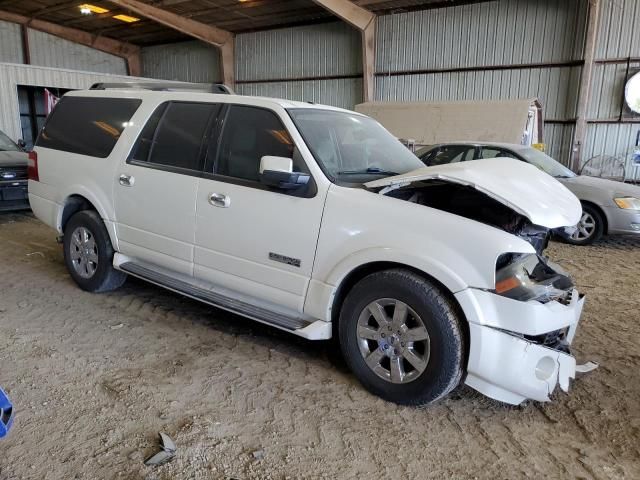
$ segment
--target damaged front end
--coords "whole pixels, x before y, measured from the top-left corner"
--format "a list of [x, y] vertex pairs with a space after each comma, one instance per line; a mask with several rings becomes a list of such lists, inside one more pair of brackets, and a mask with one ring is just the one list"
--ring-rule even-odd
[[465, 383], [489, 397], [511, 404], [519, 404], [525, 400], [548, 401], [557, 384], [566, 392], [576, 372], [593, 368], [578, 366], [570, 351], [584, 303], [568, 273], [543, 255], [553, 233], [571, 229], [580, 219], [581, 207], [576, 197], [554, 179], [536, 169], [511, 160], [495, 159], [425, 168], [405, 175], [368, 183], [366, 187], [381, 194], [436, 209], [493, 227], [523, 239], [532, 246], [532, 253], [503, 253], [496, 259], [494, 288], [466, 288], [454, 294], [469, 323], [470, 346]]

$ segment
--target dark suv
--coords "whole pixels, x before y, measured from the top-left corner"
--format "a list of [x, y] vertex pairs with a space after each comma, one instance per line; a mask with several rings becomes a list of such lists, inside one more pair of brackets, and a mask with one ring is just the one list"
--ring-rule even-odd
[[29, 209], [27, 186], [27, 170], [28, 156], [26, 152], [9, 138], [9, 137], [0, 130], [0, 211], [12, 210]]

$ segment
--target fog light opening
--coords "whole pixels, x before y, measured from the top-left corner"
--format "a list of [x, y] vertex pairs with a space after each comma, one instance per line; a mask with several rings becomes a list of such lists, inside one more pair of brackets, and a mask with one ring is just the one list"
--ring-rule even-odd
[[632, 230], [636, 231], [640, 231], [640, 223], [631, 223], [630, 226]]
[[556, 363], [553, 358], [547, 356], [540, 359], [537, 364], [535, 370], [535, 374], [538, 379], [543, 381], [547, 381], [551, 378], [555, 371]]

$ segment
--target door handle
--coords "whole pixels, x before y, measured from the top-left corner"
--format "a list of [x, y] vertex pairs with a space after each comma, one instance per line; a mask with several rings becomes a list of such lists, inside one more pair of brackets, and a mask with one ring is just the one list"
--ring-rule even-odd
[[134, 185], [135, 180], [133, 176], [125, 174], [121, 174], [119, 177], [119, 181], [120, 185], [130, 187]]
[[229, 197], [223, 194], [215, 193], [210, 193], [208, 200], [210, 204], [217, 207], [226, 208], [230, 206], [231, 201]]

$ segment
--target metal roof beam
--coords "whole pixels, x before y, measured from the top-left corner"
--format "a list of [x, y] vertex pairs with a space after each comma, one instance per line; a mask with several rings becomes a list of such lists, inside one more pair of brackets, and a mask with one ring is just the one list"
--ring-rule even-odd
[[365, 102], [374, 101], [375, 75], [375, 35], [376, 15], [368, 10], [359, 6], [348, 0], [312, 0], [316, 3], [359, 30], [361, 31], [363, 71], [363, 98]]
[[234, 84], [234, 36], [231, 32], [187, 18], [171, 12], [141, 2], [137, 0], [108, 0], [108, 1], [142, 16], [161, 24], [207, 43], [211, 44], [220, 48], [223, 82], [233, 88]]
[[38, 19], [34, 19], [21, 15], [10, 12], [0, 10], [0, 20], [19, 24], [35, 30], [50, 34], [69, 41], [90, 47], [125, 59], [127, 63], [129, 74], [135, 76], [140, 76], [140, 49], [138, 46], [106, 37], [92, 34], [88, 32], [63, 26]]

